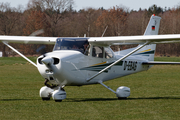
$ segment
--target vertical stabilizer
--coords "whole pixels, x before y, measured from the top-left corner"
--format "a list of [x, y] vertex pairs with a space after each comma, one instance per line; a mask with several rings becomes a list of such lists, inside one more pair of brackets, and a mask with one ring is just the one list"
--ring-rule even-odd
[[[160, 17], [153, 15], [152, 15], [149, 22], [144, 34], [145, 35], [158, 35], [160, 23], [161, 17]], [[141, 51], [148, 51], [146, 52], [145, 53], [147, 54], [145, 55], [150, 56], [145, 59], [148, 59], [150, 61], [154, 61], [154, 57], [156, 48], [156, 44], [151, 44], [149, 45], [148, 45], [142, 49], [141, 50]], [[144, 52], [142, 52], [143, 54]]]
[[[156, 48], [156, 44], [151, 44], [147, 45], [141, 49], [137, 51], [137, 52], [132, 55], [134, 56], [138, 56], [148, 60], [149, 61], [154, 61], [154, 56]], [[145, 31], [144, 35], [158, 35], [159, 30], [160, 22], [161, 17], [160, 17], [153, 15], [152, 15]], [[122, 49], [121, 54], [126, 54], [130, 52], [136, 48], [132, 48], [130, 49], [123, 50]]]
[[160, 17], [153, 15], [152, 15], [149, 22], [144, 34], [145, 35], [158, 35], [159, 30], [160, 22], [161, 17]]

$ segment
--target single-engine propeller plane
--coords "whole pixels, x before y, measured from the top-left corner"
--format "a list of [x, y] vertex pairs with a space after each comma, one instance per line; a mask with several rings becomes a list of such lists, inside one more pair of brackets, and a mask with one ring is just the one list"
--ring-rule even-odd
[[[44, 100], [48, 100], [52, 97], [56, 101], [61, 101], [66, 98], [66, 93], [64, 89], [65, 86], [79, 86], [93, 84], [100, 84], [102, 85], [114, 93], [115, 93], [118, 98], [127, 98], [130, 94], [130, 88], [123, 86], [120, 87], [115, 91], [110, 88], [104, 84], [104, 82], [110, 80], [128, 75], [139, 72], [148, 70], [150, 68], [154, 65], [171, 64], [180, 64], [180, 62], [158, 62], [154, 61], [154, 57], [156, 46], [156, 44], [163, 43], [169, 43], [180, 42], [180, 34], [172, 35], [158, 35], [159, 28], [160, 24], [160, 17], [152, 15], [149, 22], [144, 35], [140, 36], [125, 36], [103, 37], [71, 37], [67, 38], [45, 37], [19, 36], [0, 36], [0, 41], [1, 41], [10, 48], [35, 66], [39, 71], [42, 76], [45, 80], [45, 86], [40, 89], [40, 97]], [[14, 48], [7, 43], [16, 43], [51, 44], [55, 44], [53, 51], [40, 56], [37, 59], [37, 64], [36, 64], [23, 55]], [[113, 52], [110, 46], [113, 45], [127, 45], [129, 44], [137, 44], [137, 47], [124, 50], [122, 50], [119, 52]]]

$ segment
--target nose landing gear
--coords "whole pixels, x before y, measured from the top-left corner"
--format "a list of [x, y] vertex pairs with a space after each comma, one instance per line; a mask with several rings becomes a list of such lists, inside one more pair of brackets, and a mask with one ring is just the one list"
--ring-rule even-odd
[[60, 102], [66, 98], [66, 93], [64, 89], [60, 87], [59, 88], [59, 89], [54, 91], [52, 95], [52, 97], [56, 102]]
[[66, 94], [65, 90], [61, 87], [54, 85], [52, 85], [48, 84], [48, 79], [46, 79], [44, 84], [47, 86], [42, 87], [40, 90], [40, 96], [42, 99], [43, 100], [50, 100], [51, 96], [53, 99], [54, 100], [57, 102], [60, 102], [66, 98]]
[[56, 90], [54, 89], [52, 89], [46, 86], [45, 86], [41, 88], [40, 91], [40, 96], [42, 99], [43, 100], [50, 100], [51, 96], [53, 99], [54, 100], [57, 102], [60, 102], [66, 98], [66, 93], [64, 89], [60, 87]]

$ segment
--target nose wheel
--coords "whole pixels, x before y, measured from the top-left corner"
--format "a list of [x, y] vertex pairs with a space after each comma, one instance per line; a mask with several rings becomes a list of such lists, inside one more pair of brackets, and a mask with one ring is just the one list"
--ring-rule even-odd
[[40, 96], [44, 102], [46, 100], [50, 100], [51, 96], [52, 97], [54, 101], [55, 99], [55, 102], [60, 102], [66, 98], [66, 93], [64, 89], [60, 87], [56, 90], [50, 88], [46, 86], [45, 86], [41, 88], [40, 91]]

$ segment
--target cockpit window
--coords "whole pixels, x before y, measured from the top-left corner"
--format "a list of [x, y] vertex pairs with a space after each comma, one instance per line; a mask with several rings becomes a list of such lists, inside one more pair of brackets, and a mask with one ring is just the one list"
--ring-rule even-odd
[[84, 54], [88, 54], [88, 50], [86, 53], [86, 51], [89, 45], [88, 40], [87, 38], [75, 38], [77, 39], [71, 38], [63, 38], [65, 39], [58, 38], [56, 41], [56, 43], [54, 47], [53, 51], [62, 50], [74, 50], [82, 52]]
[[103, 58], [103, 47], [95, 46], [93, 46], [92, 51], [92, 56], [94, 57]]
[[105, 48], [105, 58], [108, 59], [112, 58], [113, 57], [113, 53], [112, 52], [109, 48]]

